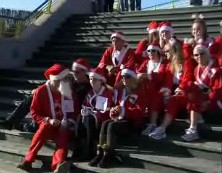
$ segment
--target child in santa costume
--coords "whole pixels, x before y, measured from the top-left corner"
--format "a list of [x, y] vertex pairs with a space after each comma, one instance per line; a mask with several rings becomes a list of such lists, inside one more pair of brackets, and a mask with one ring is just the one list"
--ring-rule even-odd
[[67, 157], [68, 151], [68, 147], [73, 131], [71, 131], [75, 129], [75, 121], [79, 112], [79, 104], [77, 99], [76, 94], [71, 88], [71, 83], [67, 79], [67, 77], [70, 72], [68, 69], [59, 64], [56, 64], [51, 67], [45, 71], [44, 75], [48, 81], [36, 89], [33, 98], [30, 110], [31, 110], [31, 115], [33, 119], [39, 126], [39, 128], [33, 137], [31, 145], [28, 151], [22, 164], [17, 166], [22, 169], [28, 170], [32, 168], [32, 164], [35, 160], [39, 151], [43, 145], [47, 140], [51, 140], [55, 141], [56, 145], [55, 151], [53, 155], [51, 167], [52, 171], [57, 173], [59, 172], [68, 171], [68, 165], [65, 161]]
[[209, 49], [203, 45], [197, 45], [194, 49], [193, 53], [196, 60], [198, 64], [194, 72], [195, 81], [188, 84], [188, 88], [187, 92], [188, 102], [187, 108], [190, 113], [190, 126], [182, 137], [183, 140], [188, 141], [193, 141], [199, 139], [199, 135], [197, 130], [197, 126], [198, 120], [202, 115], [203, 111], [209, 111], [222, 109], [222, 103], [221, 105], [222, 97], [221, 93], [222, 83], [222, 77], [221, 68], [218, 67], [217, 63], [211, 57]]
[[115, 106], [111, 108], [110, 113], [110, 120], [105, 121], [102, 125], [100, 135], [99, 144], [97, 150], [97, 156], [89, 162], [89, 166], [107, 167], [113, 163], [113, 161], [117, 162], [121, 162], [121, 158], [115, 153], [116, 141], [117, 136], [121, 136], [122, 139], [127, 136], [131, 131], [138, 132], [142, 128], [143, 122], [143, 113], [145, 110], [146, 100], [147, 98], [146, 91], [141, 87], [139, 85], [136, 78], [136, 73], [131, 69], [124, 69], [121, 71], [122, 81], [122, 87], [114, 90], [114, 98]]
[[137, 64], [140, 65], [141, 65], [144, 60], [148, 58], [147, 49], [147, 48], [149, 45], [151, 43], [155, 41], [159, 42], [159, 34], [158, 30], [159, 24], [157, 23], [159, 22], [153, 21], [149, 23], [147, 27], [147, 33], [148, 31], [147, 37], [140, 41], [137, 46], [135, 53], [136, 58], [135, 59]]
[[159, 127], [155, 128], [155, 130], [149, 134], [149, 137], [158, 140], [162, 139], [166, 137], [166, 129], [171, 123], [174, 118], [181, 112], [186, 112], [187, 98], [185, 94], [185, 91], [187, 87], [187, 83], [193, 81], [194, 81], [194, 70], [197, 64], [195, 60], [191, 58], [184, 58], [181, 45], [176, 42], [168, 43], [164, 46], [164, 50], [166, 57], [169, 61], [169, 62], [166, 69], [166, 76], [164, 82], [164, 84], [161, 90], [165, 91], [165, 95], [166, 96], [162, 95], [162, 100], [165, 99], [165, 113], [163, 121]]
[[133, 50], [133, 49], [130, 48], [126, 41], [126, 39], [123, 33], [121, 32], [116, 32], [111, 35], [112, 46], [106, 49], [98, 65], [98, 67], [99, 67], [105, 70], [106, 74], [105, 73], [107, 80], [107, 84], [113, 87], [114, 85], [119, 72], [120, 72], [120, 66], [129, 67], [134, 67], [135, 63], [135, 54]]
[[164, 80], [166, 76], [166, 65], [167, 67], [168, 60], [164, 58], [161, 54], [161, 50], [159, 45], [157, 42], [153, 42], [148, 46], [147, 50], [149, 58], [145, 61], [144, 62], [137, 71], [138, 75], [137, 74], [140, 84], [146, 87], [147, 93], [147, 97], [150, 97], [146, 101], [149, 112], [150, 119], [150, 123], [147, 124], [147, 128], [144, 130], [142, 134], [147, 135], [156, 127], [156, 123], [157, 119], [159, 113], [163, 107], [163, 103], [161, 102], [161, 98], [158, 96], [162, 87], [164, 83]]
[[104, 72], [104, 70], [100, 68], [96, 68], [91, 72], [89, 72], [89, 78], [92, 89], [89, 91], [82, 106], [81, 115], [80, 119], [78, 122], [78, 128], [79, 126], [78, 134], [78, 138], [86, 138], [86, 146], [87, 146], [85, 150], [85, 159], [92, 159], [92, 158], [95, 154], [96, 148], [96, 144], [98, 140], [98, 137], [101, 125], [104, 121], [110, 118], [109, 115], [110, 109], [113, 104], [113, 91], [106, 87], [106, 80]]

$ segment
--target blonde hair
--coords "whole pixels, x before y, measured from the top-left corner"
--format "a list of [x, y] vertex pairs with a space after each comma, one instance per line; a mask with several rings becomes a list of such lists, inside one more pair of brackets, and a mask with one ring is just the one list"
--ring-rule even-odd
[[181, 45], [176, 41], [175, 43], [171, 44], [170, 42], [165, 44], [166, 45], [163, 47], [168, 46], [169, 47], [171, 52], [170, 63], [169, 62], [171, 72], [173, 73], [178, 72], [181, 70], [181, 64], [183, 63], [184, 59], [184, 58]]

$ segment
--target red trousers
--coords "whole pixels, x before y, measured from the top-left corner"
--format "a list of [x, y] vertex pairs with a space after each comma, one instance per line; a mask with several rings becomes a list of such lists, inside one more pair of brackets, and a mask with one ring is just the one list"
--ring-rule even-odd
[[53, 171], [56, 169], [57, 164], [59, 164], [63, 162], [67, 158], [68, 150], [69, 140], [71, 136], [71, 131], [70, 131], [66, 129], [62, 129], [58, 127], [54, 127], [52, 126], [48, 123], [41, 123], [38, 130], [37, 131], [33, 137], [30, 148], [29, 149], [25, 158], [25, 162], [30, 162], [30, 163], [34, 162], [38, 153], [38, 152], [46, 141], [49, 140], [54, 140], [56, 144], [56, 148], [54, 154], [53, 153], [52, 163], [51, 167]]
[[180, 112], [185, 111], [186, 111], [187, 101], [187, 100], [186, 96], [182, 95], [178, 95], [174, 96], [171, 96], [168, 101], [166, 105], [166, 112], [170, 114], [170, 117], [171, 115], [174, 120], [178, 115]]

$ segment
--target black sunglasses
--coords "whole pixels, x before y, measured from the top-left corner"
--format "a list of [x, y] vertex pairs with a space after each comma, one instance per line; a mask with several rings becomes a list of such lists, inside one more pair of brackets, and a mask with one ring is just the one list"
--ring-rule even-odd
[[123, 79], [124, 78], [125, 79], [129, 79], [133, 76], [128, 75], [124, 75], [120, 77]]
[[201, 52], [203, 53], [195, 54], [193, 55], [196, 57], [201, 56], [205, 54], [206, 53]]
[[154, 53], [158, 51], [154, 49], [149, 49], [151, 50], [147, 50], [147, 52]]

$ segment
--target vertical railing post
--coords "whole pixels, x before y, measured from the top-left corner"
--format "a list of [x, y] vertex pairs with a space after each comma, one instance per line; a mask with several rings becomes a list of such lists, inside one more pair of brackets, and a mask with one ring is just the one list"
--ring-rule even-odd
[[46, 13], [50, 13], [49, 14], [51, 13], [52, 1], [53, 0], [48, 0], [48, 5], [47, 6]]

